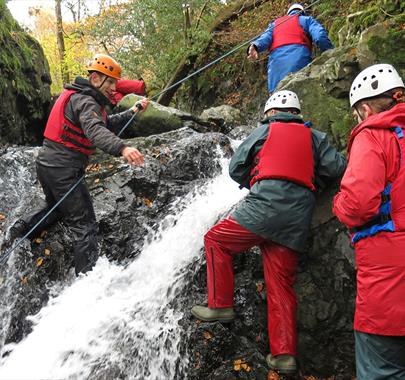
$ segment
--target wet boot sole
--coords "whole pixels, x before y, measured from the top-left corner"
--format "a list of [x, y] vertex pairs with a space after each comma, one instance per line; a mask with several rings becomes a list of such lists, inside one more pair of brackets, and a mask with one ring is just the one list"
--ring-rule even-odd
[[196, 318], [205, 322], [221, 322], [228, 323], [234, 321], [235, 318], [207, 318], [203, 317], [192, 311], [191, 310], [191, 314]]
[[295, 369], [296, 370], [282, 370], [272, 367], [269, 366], [270, 369], [275, 372], [281, 376], [292, 376], [297, 374], [299, 372]]

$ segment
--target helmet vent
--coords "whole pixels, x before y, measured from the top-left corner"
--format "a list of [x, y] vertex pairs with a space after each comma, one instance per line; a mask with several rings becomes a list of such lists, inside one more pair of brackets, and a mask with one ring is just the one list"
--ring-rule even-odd
[[371, 83], [371, 85], [372, 89], [376, 90], [378, 87], [378, 80], [377, 80]]
[[282, 104], [286, 104], [287, 100], [288, 99], [283, 98], [285, 99], [282, 99]]

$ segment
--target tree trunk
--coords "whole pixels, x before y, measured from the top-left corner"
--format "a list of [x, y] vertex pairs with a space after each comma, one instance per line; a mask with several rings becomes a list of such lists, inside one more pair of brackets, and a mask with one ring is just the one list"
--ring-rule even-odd
[[[222, 12], [213, 23], [210, 29], [211, 39], [207, 42], [207, 46], [210, 44], [215, 35], [215, 33], [224, 29], [234, 20], [244, 13], [262, 5], [271, 0], [240, 0], [235, 4], [231, 5]], [[163, 105], [168, 105], [175, 94], [180, 85], [175, 86], [169, 90], [165, 91], [167, 89], [189, 74], [190, 70], [194, 67], [194, 64], [199, 56], [195, 53], [187, 56], [182, 59], [173, 75], [166, 85], [163, 93], [158, 98], [157, 102]]]
[[55, 0], [55, 5], [56, 25], [57, 41], [59, 54], [61, 74], [63, 83], [69, 83], [69, 74], [66, 66], [65, 59], [65, 47], [63, 33], [63, 26], [61, 8], [61, 0]]

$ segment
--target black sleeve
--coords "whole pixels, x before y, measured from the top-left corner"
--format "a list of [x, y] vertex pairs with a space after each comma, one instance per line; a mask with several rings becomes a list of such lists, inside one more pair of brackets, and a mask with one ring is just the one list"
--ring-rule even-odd
[[90, 96], [82, 94], [76, 94], [71, 97], [72, 108], [75, 118], [78, 122], [87, 138], [91, 141], [93, 145], [110, 154], [118, 157], [125, 146], [123, 140], [118, 137], [108, 129], [101, 113], [101, 108], [94, 98]]

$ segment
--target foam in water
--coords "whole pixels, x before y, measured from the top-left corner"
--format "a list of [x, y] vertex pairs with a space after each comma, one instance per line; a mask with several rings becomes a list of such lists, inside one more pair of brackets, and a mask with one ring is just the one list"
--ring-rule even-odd
[[222, 160], [223, 172], [198, 191], [183, 198], [161, 225], [164, 226], [144, 248], [140, 256], [125, 269], [101, 257], [94, 270], [87, 275], [81, 277], [49, 302], [37, 315], [30, 317], [34, 323], [33, 331], [19, 344], [6, 346], [3, 351], [12, 351], [0, 364], [0, 380], [69, 379], [96, 378], [95, 371], [113, 370], [132, 379], [151, 379], [174, 378], [175, 374], [187, 367], [188, 357], [178, 352], [178, 345], [181, 334], [178, 322], [183, 313], [168, 306], [182, 285], [183, 269], [199, 256], [203, 243], [203, 235], [220, 216], [245, 195], [228, 176], [226, 160]]

